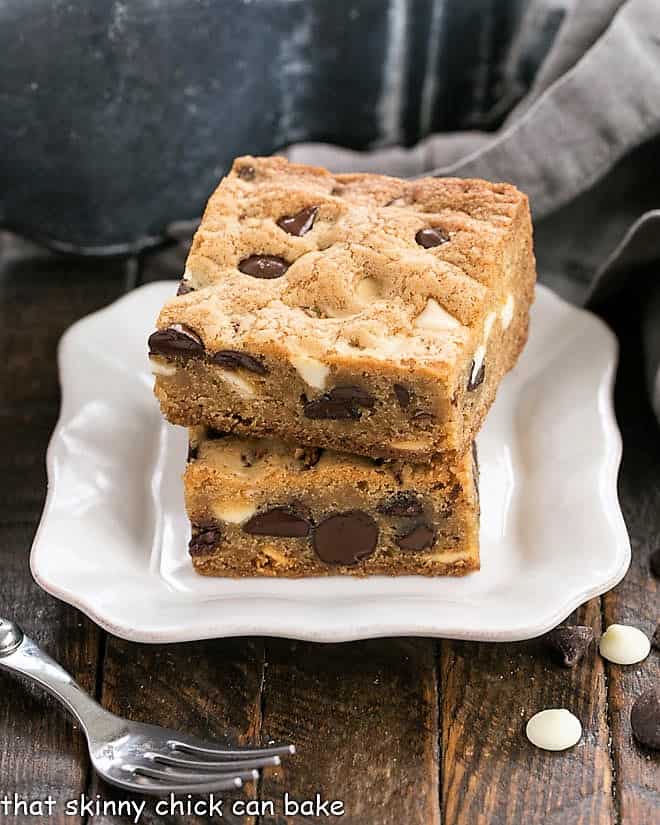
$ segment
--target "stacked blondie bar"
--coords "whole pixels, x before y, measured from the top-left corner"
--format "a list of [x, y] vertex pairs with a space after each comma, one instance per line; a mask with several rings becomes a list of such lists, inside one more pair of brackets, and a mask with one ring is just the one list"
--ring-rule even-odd
[[479, 514], [478, 473], [474, 441], [503, 376], [514, 364], [526, 340], [535, 276], [530, 215], [526, 197], [511, 185], [472, 180], [430, 178], [410, 181], [368, 174], [333, 175], [320, 168], [291, 164], [281, 158], [240, 157], [211, 198], [193, 243], [177, 295], [165, 304], [148, 342], [157, 395], [167, 420], [189, 428], [190, 450], [184, 481], [186, 505], [193, 530], [189, 550], [197, 572], [212, 576], [459, 575], [479, 567]]

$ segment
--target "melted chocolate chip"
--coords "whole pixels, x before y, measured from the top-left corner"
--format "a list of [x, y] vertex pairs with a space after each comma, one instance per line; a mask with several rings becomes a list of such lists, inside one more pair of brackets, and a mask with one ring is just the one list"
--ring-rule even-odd
[[393, 387], [394, 392], [398, 403], [401, 409], [407, 408], [409, 404], [411, 399], [411, 395], [409, 390], [402, 384], [396, 383]]
[[194, 330], [182, 324], [175, 324], [162, 330], [158, 330], [151, 335], [148, 340], [149, 352], [154, 355], [183, 356], [190, 356], [202, 354], [204, 350], [203, 342]]
[[238, 269], [242, 272], [256, 278], [265, 279], [273, 279], [281, 277], [285, 274], [289, 266], [288, 262], [281, 257], [269, 255], [252, 255], [239, 262]]
[[593, 629], [587, 626], [575, 625], [577, 626], [561, 626], [554, 629], [545, 636], [545, 641], [557, 654], [562, 665], [568, 668], [572, 668], [581, 660], [594, 639]]
[[254, 373], [261, 375], [265, 375], [268, 371], [261, 361], [245, 352], [229, 350], [224, 350], [214, 353], [211, 359], [213, 363], [222, 367], [228, 370], [235, 370], [242, 368]]
[[179, 296], [185, 295], [189, 293], [194, 291], [194, 287], [190, 286], [188, 281], [182, 279], [179, 284], [177, 290], [176, 295]]
[[302, 395], [304, 416], [311, 419], [345, 420], [349, 419], [358, 420], [361, 416], [361, 407], [372, 408], [375, 403], [375, 398], [368, 392], [359, 386], [337, 386], [326, 393], [312, 400], [308, 400]]
[[427, 227], [419, 230], [415, 235], [415, 239], [418, 244], [424, 248], [431, 248], [447, 242], [450, 240], [448, 235], [440, 229], [431, 227]]
[[485, 362], [482, 362], [475, 374], [475, 369], [476, 363], [472, 361], [470, 376], [467, 387], [468, 391], [473, 391], [479, 387], [483, 383], [485, 376]]
[[396, 543], [402, 549], [408, 551], [421, 551], [433, 545], [435, 538], [435, 531], [431, 525], [425, 524], [421, 524], [402, 536], [396, 538]]
[[651, 570], [656, 577], [660, 578], [660, 547], [651, 554], [650, 559], [650, 566]]
[[252, 517], [242, 528], [244, 532], [253, 535], [262, 535], [278, 537], [304, 537], [308, 535], [310, 530], [310, 524], [307, 520], [286, 507], [277, 507]]
[[385, 515], [399, 517], [412, 517], [421, 515], [423, 512], [423, 505], [417, 494], [411, 491], [402, 491], [396, 493], [377, 506], [377, 512]]
[[197, 525], [192, 525], [192, 536], [189, 543], [189, 552], [190, 556], [208, 555], [221, 540], [222, 534], [219, 526]]
[[315, 528], [313, 536], [313, 544], [315, 552], [321, 560], [329, 564], [346, 565], [352, 565], [369, 556], [373, 553], [377, 545], [379, 532], [377, 524], [371, 516], [360, 509], [346, 512], [334, 514], [323, 521]]
[[642, 745], [656, 750], [660, 749], [660, 692], [652, 689], [638, 696], [633, 705], [631, 711], [631, 725], [634, 736]]
[[312, 206], [304, 209], [292, 216], [286, 216], [282, 217], [277, 221], [277, 225], [284, 231], [293, 236], [302, 236], [312, 229], [319, 206]]
[[242, 179], [246, 181], [253, 181], [256, 175], [256, 171], [254, 167], [250, 165], [246, 165], [238, 168], [237, 175]]

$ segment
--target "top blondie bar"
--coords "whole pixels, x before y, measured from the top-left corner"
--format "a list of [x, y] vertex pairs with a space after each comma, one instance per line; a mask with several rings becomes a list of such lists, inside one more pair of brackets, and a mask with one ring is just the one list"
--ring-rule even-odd
[[526, 340], [535, 276], [530, 215], [526, 196], [509, 184], [449, 178], [427, 178], [410, 181], [370, 174], [332, 174], [324, 169], [290, 163], [279, 157], [259, 158], [239, 157], [209, 201], [191, 248], [177, 296], [164, 305], [149, 343], [156, 392], [165, 416], [173, 423], [253, 436], [275, 435], [288, 441], [373, 456], [423, 461], [440, 452], [461, 455], [469, 448], [494, 397], [501, 378], [514, 364]]

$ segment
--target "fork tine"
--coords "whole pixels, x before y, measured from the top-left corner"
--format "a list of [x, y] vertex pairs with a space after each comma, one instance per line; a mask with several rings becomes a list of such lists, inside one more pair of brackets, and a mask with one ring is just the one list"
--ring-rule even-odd
[[257, 770], [239, 771], [230, 774], [226, 773], [196, 775], [192, 773], [169, 770], [160, 770], [142, 765], [127, 764], [122, 766], [123, 770], [131, 774], [159, 780], [167, 784], [176, 784], [185, 783], [191, 785], [198, 785], [216, 781], [220, 784], [225, 784], [227, 789], [234, 787], [241, 787], [243, 781], [257, 780], [259, 774]]
[[281, 765], [281, 759], [279, 755], [241, 760], [233, 760], [215, 761], [207, 760], [203, 761], [179, 758], [155, 752], [144, 753], [144, 758], [161, 764], [188, 770], [193, 770], [219, 772], [233, 772]]
[[256, 758], [272, 756], [291, 755], [295, 754], [296, 750], [295, 745], [275, 746], [270, 748], [256, 749], [231, 750], [202, 747], [177, 740], [169, 740], [166, 745], [172, 750], [177, 750], [197, 755], [215, 757], [230, 760], [240, 760], [246, 758]]

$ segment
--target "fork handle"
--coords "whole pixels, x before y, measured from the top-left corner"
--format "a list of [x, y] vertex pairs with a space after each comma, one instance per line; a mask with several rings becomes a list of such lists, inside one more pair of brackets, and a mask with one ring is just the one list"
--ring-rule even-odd
[[84, 729], [91, 724], [111, 715], [79, 686], [70, 674], [49, 656], [13, 622], [0, 617], [0, 669], [16, 672], [25, 676], [37, 683], [62, 703], [77, 719]]

